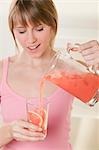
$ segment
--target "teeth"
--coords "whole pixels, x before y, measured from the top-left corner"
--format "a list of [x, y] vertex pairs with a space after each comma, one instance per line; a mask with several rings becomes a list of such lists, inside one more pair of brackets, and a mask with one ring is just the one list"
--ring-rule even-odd
[[34, 46], [33, 47], [29, 47], [30, 49], [34, 49], [38, 46]]
[[30, 46], [29, 48], [32, 50], [36, 49], [39, 45], [35, 45], [37, 46]]

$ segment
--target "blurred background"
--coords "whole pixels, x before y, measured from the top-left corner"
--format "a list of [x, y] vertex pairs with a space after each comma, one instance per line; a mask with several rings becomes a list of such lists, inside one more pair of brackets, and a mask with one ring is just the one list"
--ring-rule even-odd
[[[67, 42], [77, 43], [81, 43], [86, 42], [93, 39], [95, 40], [99, 40], [99, 0], [53, 0], [55, 3], [56, 7], [58, 11], [59, 18], [59, 22], [58, 33], [56, 38], [55, 47], [57, 49], [65, 49], [66, 47]], [[73, 105], [71, 123], [72, 121], [71, 130], [71, 142], [73, 145], [73, 150], [99, 150], [99, 104], [97, 104], [92, 108], [81, 102], [79, 99], [75, 98]], [[11, 2], [11, 0], [0, 0], [0, 59], [5, 57], [9, 55], [13, 55], [15, 52], [15, 47], [13, 39], [8, 27], [8, 20], [7, 20], [9, 9], [9, 5]]]

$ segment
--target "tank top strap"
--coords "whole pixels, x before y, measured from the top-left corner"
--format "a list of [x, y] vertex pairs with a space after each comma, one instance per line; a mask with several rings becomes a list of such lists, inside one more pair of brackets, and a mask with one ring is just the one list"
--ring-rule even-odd
[[6, 82], [8, 71], [8, 66], [9, 58], [8, 57], [4, 59], [3, 62], [3, 68], [2, 81], [5, 82]]

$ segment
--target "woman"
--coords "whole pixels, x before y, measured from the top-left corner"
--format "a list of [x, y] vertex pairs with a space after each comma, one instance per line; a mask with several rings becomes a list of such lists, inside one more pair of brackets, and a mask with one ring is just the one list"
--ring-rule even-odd
[[[71, 145], [69, 142], [70, 120], [70, 114], [73, 100], [73, 96], [61, 89], [55, 86], [48, 86], [46, 93], [47, 100], [50, 104], [49, 119], [48, 130], [48, 134], [46, 135], [42, 132], [42, 128], [35, 125], [26, 121], [26, 103], [28, 99], [32, 99], [36, 104], [39, 100], [39, 93], [38, 91], [39, 87], [39, 82], [44, 73], [48, 66], [50, 60], [55, 53], [53, 49], [53, 45], [55, 36], [57, 32], [57, 13], [54, 4], [52, 0], [28, 0], [30, 1], [22, 0], [16, 0], [11, 4], [11, 9], [9, 15], [9, 26], [16, 44], [18, 48], [19, 52], [15, 56], [11, 57], [5, 59], [0, 62], [0, 86], [1, 106], [1, 110], [3, 118], [4, 123], [0, 129], [0, 147], [4, 147], [4, 150], [20, 150], [18, 149], [31, 150], [33, 149], [38, 150], [72, 150]], [[94, 54], [93, 52], [91, 55], [88, 53], [89, 58], [92, 54], [92, 64], [99, 63], [99, 48], [99, 44], [95, 41], [90, 47], [90, 42], [85, 46], [85, 44], [80, 45], [82, 50], [82, 51], [86, 49], [86, 53], [92, 47], [97, 47]], [[23, 50], [20, 52], [19, 46], [20, 44]], [[95, 53], [98, 53], [98, 58], [97, 54], [93, 60]], [[85, 53], [86, 62], [88, 60]], [[85, 48], [89, 46], [88, 50]]]

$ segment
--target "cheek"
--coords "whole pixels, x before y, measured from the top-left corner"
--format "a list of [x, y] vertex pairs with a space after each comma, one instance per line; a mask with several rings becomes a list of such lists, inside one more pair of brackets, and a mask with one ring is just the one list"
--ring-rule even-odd
[[21, 36], [16, 36], [16, 38], [20, 45], [21, 44], [22, 46], [26, 45], [26, 38]]
[[49, 34], [44, 34], [42, 38], [42, 41], [48, 45], [49, 44], [50, 44], [52, 38], [51, 33], [47, 33]]
[[19, 38], [19, 40], [20, 44], [24, 46], [25, 44], [26, 46], [26, 42], [25, 38]]

